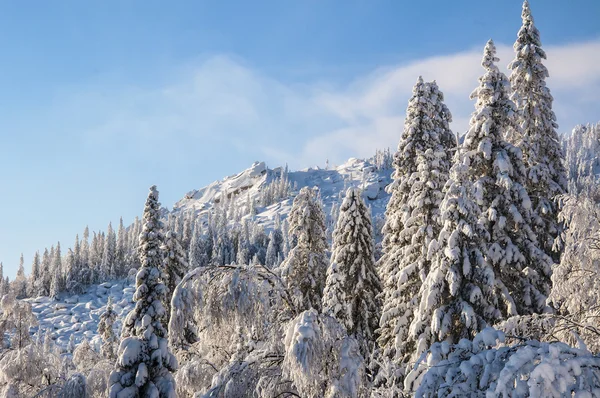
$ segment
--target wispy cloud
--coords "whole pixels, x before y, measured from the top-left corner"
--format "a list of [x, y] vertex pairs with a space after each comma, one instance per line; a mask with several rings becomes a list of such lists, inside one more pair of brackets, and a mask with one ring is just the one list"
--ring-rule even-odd
[[[320, 83], [299, 85], [276, 80], [232, 57], [214, 56], [178, 72], [166, 83], [154, 87], [118, 88], [97, 92], [92, 89], [86, 90], [56, 105], [78, 115], [78, 127], [86, 141], [94, 145], [109, 145], [117, 141], [122, 145], [146, 145], [145, 150], [163, 151], [165, 141], [178, 142], [183, 149], [214, 146], [215, 150], [229, 148], [236, 153], [268, 160], [278, 164], [288, 161], [294, 168], [324, 163], [327, 157], [335, 164], [351, 156], [370, 156], [376, 148], [395, 147], [403, 126], [403, 116], [412, 87], [418, 76], [437, 81], [454, 116], [453, 129], [463, 132], [466, 128], [473, 104], [468, 98], [482, 72], [480, 65], [482, 49], [477, 48], [462, 52], [423, 59], [400, 65], [391, 65], [373, 71], [365, 76], [357, 76], [344, 86], [324, 85]], [[546, 63], [551, 75], [548, 84], [555, 96], [555, 108], [562, 131], [568, 130], [576, 124], [600, 120], [600, 40], [546, 47], [548, 58]], [[501, 67], [507, 65], [513, 57], [512, 48], [506, 45], [497, 45]]]

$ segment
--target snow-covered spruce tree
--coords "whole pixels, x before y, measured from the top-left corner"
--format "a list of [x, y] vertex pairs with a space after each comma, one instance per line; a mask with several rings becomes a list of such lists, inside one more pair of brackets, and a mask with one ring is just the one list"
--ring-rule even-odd
[[25, 275], [24, 262], [24, 258], [22, 253], [20, 259], [19, 266], [16, 277], [14, 283], [13, 281], [14, 286], [13, 290], [15, 294], [17, 299], [23, 299], [27, 297], [27, 280]]
[[322, 295], [326, 277], [326, 272], [328, 265], [325, 220], [325, 216], [317, 198], [318, 193], [307, 187], [303, 187], [295, 198], [289, 216], [289, 233], [293, 236], [296, 243], [285, 260], [281, 265], [281, 273], [288, 287], [294, 296], [298, 309], [303, 310], [314, 308], [319, 311], [321, 307]]
[[97, 329], [102, 338], [103, 343], [101, 349], [101, 353], [104, 358], [114, 361], [116, 357], [116, 347], [118, 340], [114, 332], [113, 326], [116, 320], [117, 316], [116, 312], [113, 309], [113, 301], [111, 296], [108, 301], [105, 312], [100, 317]]
[[164, 242], [161, 249], [164, 254], [163, 267], [163, 282], [167, 288], [167, 292], [164, 303], [167, 313], [167, 318], [166, 322], [167, 326], [170, 316], [170, 305], [171, 297], [177, 285], [188, 270], [188, 264], [186, 260], [186, 256], [184, 250], [181, 245], [177, 233], [173, 231], [170, 231], [166, 233]]
[[135, 307], [127, 316], [124, 322], [121, 341], [115, 368], [110, 377], [110, 398], [141, 397], [161, 397], [170, 398], [175, 396], [175, 383], [171, 373], [177, 369], [177, 361], [168, 348], [167, 333], [164, 323], [166, 319], [166, 311], [162, 303], [168, 290], [163, 282], [161, 245], [163, 240], [162, 225], [160, 218], [160, 207], [156, 186], [152, 186], [147, 199], [143, 216], [143, 228], [139, 238], [139, 252], [141, 267], [136, 276], [136, 291], [134, 295]]
[[107, 230], [106, 237], [103, 248], [102, 253], [102, 257], [101, 264], [102, 274], [106, 276], [111, 279], [117, 278], [118, 272], [118, 266], [116, 260], [116, 235], [112, 227], [112, 223], [109, 223]]
[[0, 262], [0, 296], [2, 296], [5, 294], [3, 270], [3, 264], [4, 263]]
[[532, 226], [532, 211], [530, 198], [524, 185], [526, 168], [523, 163], [521, 150], [503, 139], [509, 131], [519, 131], [515, 116], [515, 106], [509, 97], [509, 81], [497, 66], [496, 49], [491, 39], [485, 47], [482, 65], [487, 72], [479, 79], [480, 83], [470, 97], [476, 100], [475, 111], [472, 115], [469, 130], [466, 135], [461, 149], [468, 159], [469, 169], [469, 178], [475, 189], [475, 199], [482, 212], [479, 220], [489, 234], [489, 245], [487, 255], [495, 274], [495, 286], [499, 310], [495, 316], [499, 320], [512, 316], [544, 312], [547, 308], [546, 299], [549, 292], [552, 260], [539, 246]]
[[521, 127], [521, 136], [513, 144], [520, 145], [527, 171], [525, 185], [532, 202], [534, 222], [533, 228], [538, 237], [541, 248], [557, 262], [561, 254], [552, 252], [554, 242], [561, 228], [557, 220], [558, 213], [556, 196], [565, 193], [567, 189], [567, 178], [563, 162], [564, 158], [557, 130], [556, 117], [552, 109], [553, 98], [546, 84], [546, 79], [549, 75], [547, 69], [542, 62], [547, 56], [541, 47], [540, 34], [534, 23], [528, 1], [523, 2], [522, 19], [522, 26], [518, 33], [514, 48], [516, 55], [508, 67], [512, 71], [510, 77], [513, 92], [512, 97], [518, 109], [518, 122]]
[[275, 268], [279, 266], [279, 262], [283, 257], [283, 236], [280, 227], [276, 226], [269, 234], [269, 243], [267, 247], [266, 256], [266, 265], [270, 268]]
[[[431, 269], [424, 281], [419, 293], [419, 307], [411, 324], [410, 329], [411, 338], [417, 341], [416, 350], [410, 362], [415, 362], [434, 342], [441, 341], [456, 343], [463, 338], [471, 339], [491, 322], [496, 314], [494, 291], [494, 272], [485, 257], [488, 245], [488, 233], [477, 220], [481, 212], [474, 200], [474, 188], [468, 179], [469, 170], [467, 157], [459, 152], [450, 171], [450, 178], [445, 187], [446, 194], [440, 206], [442, 227], [438, 237], [430, 246]], [[413, 391], [416, 386], [406, 379], [405, 386], [408, 391]]]
[[398, 364], [400, 373], [395, 376], [402, 377], [401, 369], [416, 351], [416, 342], [409, 332], [409, 326], [419, 305], [419, 290], [422, 282], [429, 272], [430, 262], [427, 256], [428, 247], [440, 231], [439, 206], [443, 196], [442, 189], [447, 179], [451, 163], [451, 152], [457, 145], [448, 124], [452, 117], [443, 102], [443, 96], [435, 83], [426, 83], [419, 77], [408, 105], [404, 128], [393, 163], [395, 169], [392, 182], [388, 189], [392, 196], [386, 208], [386, 222], [383, 228], [383, 256], [378, 263], [384, 288], [383, 305], [378, 342], [384, 357]]
[[[333, 234], [333, 244], [330, 264], [327, 270], [327, 277], [323, 295], [323, 312], [337, 319], [346, 329], [349, 335], [355, 335], [360, 341], [369, 342], [375, 342], [375, 331], [378, 327], [380, 304], [377, 297], [382, 290], [380, 281], [375, 268], [375, 262], [373, 254], [374, 246], [370, 213], [363, 200], [359, 188], [349, 188], [341, 206], [336, 228]], [[362, 354], [367, 354], [366, 349]]]
[[189, 255], [189, 263], [190, 269], [207, 266], [210, 264], [210, 253], [212, 250], [212, 245], [209, 241], [208, 236], [203, 233], [203, 230], [201, 220], [197, 218], [190, 244]]
[[568, 192], [575, 195], [584, 193], [591, 197], [595, 201], [600, 202], [600, 123], [594, 124], [578, 125], [567, 136], [563, 136], [563, 146], [565, 153], [566, 166], [569, 183]]
[[77, 262], [75, 253], [69, 248], [66, 258], [66, 273], [65, 282], [66, 290], [71, 293], [75, 294], [79, 294], [83, 293], [84, 287], [81, 282], [81, 270], [80, 270]]
[[127, 238], [127, 233], [124, 226], [122, 216], [119, 221], [119, 226], [117, 236], [115, 254], [115, 273], [117, 278], [125, 277], [126, 271], [126, 266]]
[[42, 260], [40, 270], [40, 280], [37, 287], [37, 296], [45, 296], [49, 295], [51, 280], [52, 280], [51, 265], [51, 258], [49, 252], [46, 247], [42, 256]]
[[594, 396], [600, 387], [600, 357], [592, 354], [583, 345], [575, 348], [561, 342], [546, 343], [533, 340], [524, 341], [512, 346], [504, 344], [505, 334], [492, 328], [486, 328], [476, 336], [472, 341], [465, 339], [454, 345], [443, 342], [434, 344], [428, 354], [420, 359], [421, 366], [417, 366], [406, 378], [419, 387], [411, 396], [432, 398], [437, 397], [497, 397], [534, 398], [587, 397]]
[[62, 264], [61, 253], [60, 242], [58, 242], [56, 250], [54, 253], [53, 268], [52, 266], [53, 275], [51, 284], [50, 289], [50, 297], [56, 299], [60, 293], [65, 290], [65, 281], [62, 272]]

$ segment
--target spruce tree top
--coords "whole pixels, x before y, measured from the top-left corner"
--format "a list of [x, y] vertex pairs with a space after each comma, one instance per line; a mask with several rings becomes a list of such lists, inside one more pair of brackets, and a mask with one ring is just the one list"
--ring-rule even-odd
[[[470, 95], [470, 99], [476, 99], [476, 110], [473, 114], [470, 121], [470, 128], [465, 137], [464, 147], [482, 153], [484, 159], [490, 160], [492, 156], [492, 145], [503, 140], [505, 133], [504, 129], [519, 130], [515, 120], [516, 108], [514, 102], [509, 98], [510, 84], [505, 75], [500, 71], [495, 63], [499, 61], [496, 55], [496, 48], [492, 40], [489, 40], [485, 46], [482, 65], [486, 71], [479, 79], [480, 84]], [[478, 143], [477, 147], [473, 146]]]
[[143, 214], [143, 226], [142, 231], [139, 237], [139, 254], [142, 267], [155, 267], [160, 268], [162, 261], [160, 247], [164, 238], [162, 230], [163, 224], [160, 219], [160, 204], [158, 201], [158, 192], [156, 186], [152, 186], [148, 195]]

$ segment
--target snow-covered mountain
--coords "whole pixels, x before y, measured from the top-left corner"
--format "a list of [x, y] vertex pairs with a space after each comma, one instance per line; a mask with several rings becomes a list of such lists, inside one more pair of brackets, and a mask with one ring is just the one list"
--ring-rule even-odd
[[[284, 219], [290, 211], [295, 193], [304, 186], [319, 188], [325, 211], [328, 215], [333, 205], [341, 202], [341, 195], [350, 186], [358, 186], [363, 189], [365, 198], [372, 211], [374, 219], [382, 217], [389, 197], [384, 188], [391, 182], [391, 168], [378, 168], [369, 160], [351, 158], [341, 165], [330, 169], [310, 168], [298, 171], [287, 171], [281, 167], [273, 169], [267, 168], [264, 162], [256, 162], [247, 169], [237, 174], [212, 183], [205, 187], [190, 191], [169, 210], [164, 209], [164, 217], [170, 213], [174, 215], [192, 211], [201, 217], [207, 217], [209, 212], [226, 196], [237, 205], [244, 206], [249, 199], [258, 203], [270, 184], [275, 184], [284, 176], [292, 188], [288, 194], [266, 207], [257, 206], [254, 218], [257, 222], [267, 228], [272, 227], [277, 213]], [[34, 329], [50, 333], [51, 337], [62, 351], [66, 350], [69, 340], [73, 334], [75, 343], [80, 343], [85, 337], [98, 351], [101, 345], [97, 330], [98, 318], [106, 309], [108, 297], [112, 296], [114, 310], [119, 315], [118, 324], [123, 320], [132, 307], [134, 287], [131, 280], [119, 280], [88, 286], [84, 294], [77, 295], [61, 294], [57, 301], [46, 297], [28, 299], [40, 325]]]
[[256, 162], [247, 169], [238, 174], [227, 177], [220, 181], [216, 181], [205, 187], [188, 192], [183, 198], [174, 204], [172, 214], [178, 214], [184, 212], [193, 211], [202, 216], [207, 214], [218, 203], [225, 197], [234, 201], [236, 205], [243, 206], [250, 200], [260, 203], [260, 198], [270, 184], [275, 184], [281, 178], [287, 178], [292, 188], [291, 194], [266, 207], [257, 207], [255, 218], [258, 222], [268, 227], [273, 223], [275, 214], [279, 213], [282, 218], [286, 217], [291, 207], [294, 195], [303, 187], [315, 187], [319, 189], [325, 212], [329, 212], [333, 204], [341, 201], [341, 196], [348, 187], [357, 186], [363, 189], [365, 198], [371, 207], [374, 217], [383, 213], [389, 197], [384, 188], [391, 182], [392, 168], [379, 168], [370, 160], [351, 158], [339, 166], [327, 169], [317, 168], [309, 168], [297, 171], [288, 171], [281, 167], [271, 169], [267, 168], [264, 162]]

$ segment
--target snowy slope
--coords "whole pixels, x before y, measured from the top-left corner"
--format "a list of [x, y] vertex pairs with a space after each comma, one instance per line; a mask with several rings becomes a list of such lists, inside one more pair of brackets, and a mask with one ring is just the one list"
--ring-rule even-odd
[[[375, 216], [383, 213], [389, 197], [384, 188], [390, 183], [392, 170], [379, 170], [369, 161], [354, 158], [350, 158], [346, 163], [328, 170], [317, 168], [310, 168], [298, 171], [289, 171], [287, 176], [293, 188], [293, 192], [288, 198], [264, 208], [258, 208], [257, 220], [269, 228], [277, 212], [282, 218], [286, 217], [291, 207], [294, 195], [303, 187], [319, 187], [326, 214], [334, 203], [341, 203], [341, 196], [349, 186], [358, 186], [363, 188], [365, 197]], [[236, 175], [225, 178], [221, 181], [217, 181], [205, 187], [189, 192], [173, 206], [172, 212], [176, 214], [182, 212], [193, 211], [202, 216], [207, 214], [210, 209], [226, 195], [241, 206], [247, 202], [248, 198], [258, 200], [262, 189], [275, 180], [281, 175], [283, 169], [279, 167], [274, 169], [267, 168], [264, 162], [255, 162], [250, 168]]]
[[25, 299], [32, 304], [32, 309], [38, 320], [39, 326], [31, 331], [49, 332], [53, 340], [62, 350], [66, 349], [71, 335], [74, 335], [75, 343], [80, 343], [85, 337], [98, 352], [101, 345], [100, 337], [97, 333], [97, 325], [101, 314], [105, 312], [109, 296], [113, 297], [113, 309], [118, 315], [117, 321], [114, 326], [116, 333], [120, 328], [120, 323], [133, 307], [133, 295], [135, 290], [134, 285], [125, 280], [120, 280], [89, 286], [83, 295], [71, 295], [63, 294], [56, 301], [46, 297], [40, 297], [33, 299]]

